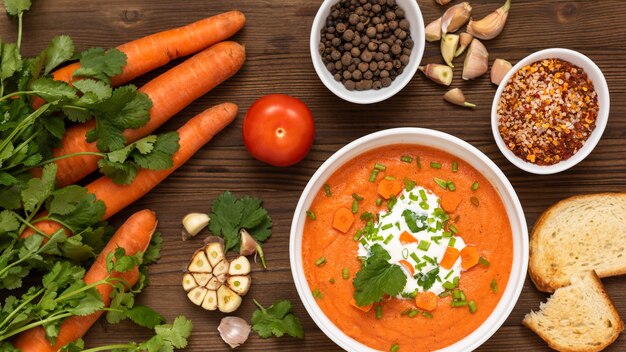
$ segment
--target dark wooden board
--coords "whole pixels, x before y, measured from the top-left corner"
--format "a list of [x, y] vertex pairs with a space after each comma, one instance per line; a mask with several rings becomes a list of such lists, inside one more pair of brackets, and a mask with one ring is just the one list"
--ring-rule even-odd
[[[461, 82], [458, 66], [454, 86], [463, 88], [469, 99], [479, 105], [475, 111], [460, 109], [442, 102], [441, 95], [446, 91], [418, 74], [401, 93], [384, 102], [367, 106], [350, 104], [336, 97], [324, 87], [315, 73], [310, 59], [308, 43], [311, 23], [321, 1], [295, 0], [185, 0], [120, 0], [98, 1], [48, 0], [35, 2], [25, 18], [23, 51], [29, 56], [38, 53], [55, 34], [70, 34], [79, 50], [94, 46], [111, 47], [160, 30], [178, 26], [231, 9], [240, 9], [247, 15], [247, 26], [233, 38], [246, 45], [248, 59], [245, 66], [235, 77], [192, 104], [159, 130], [174, 130], [190, 117], [208, 107], [224, 101], [236, 102], [241, 108], [237, 121], [220, 134], [183, 167], [149, 194], [112, 219], [113, 224], [119, 224], [134, 211], [149, 207], [157, 212], [165, 239], [161, 261], [150, 269], [150, 285], [141, 296], [141, 301], [160, 311], [169, 319], [182, 313], [194, 321], [194, 332], [187, 351], [229, 350], [215, 330], [222, 315], [203, 311], [189, 302], [180, 286], [181, 270], [201, 240], [180, 242], [180, 219], [190, 211], [209, 211], [211, 200], [225, 190], [262, 197], [274, 221], [273, 237], [264, 246], [268, 260], [268, 271], [253, 269], [253, 287], [236, 315], [249, 319], [253, 310], [252, 296], [265, 304], [284, 298], [290, 299], [305, 328], [305, 340], [288, 338], [261, 340], [253, 335], [240, 351], [300, 350], [305, 351], [329, 351], [340, 349], [320, 331], [309, 317], [298, 298], [290, 272], [288, 246], [291, 218], [300, 193], [311, 175], [331, 154], [350, 141], [372, 132], [393, 127], [421, 127], [441, 130], [466, 140], [488, 155], [507, 175], [520, 197], [530, 228], [544, 208], [557, 201], [575, 194], [626, 190], [626, 27], [619, 24], [626, 13], [624, 1], [533, 1], [515, 0], [504, 33], [486, 44], [492, 58], [500, 57], [514, 62], [535, 51], [551, 47], [565, 47], [580, 51], [592, 58], [604, 72], [611, 92], [611, 114], [604, 136], [592, 154], [576, 167], [560, 174], [548, 176], [531, 175], [516, 168], [505, 159], [495, 145], [490, 128], [490, 109], [495, 88], [487, 77], [471, 82]], [[309, 105], [315, 117], [317, 131], [313, 150], [303, 162], [291, 168], [275, 168], [252, 159], [243, 146], [241, 126], [246, 109], [257, 98], [268, 93], [286, 93], [301, 98]], [[527, 280], [517, 306], [500, 330], [481, 347], [479, 351], [549, 350], [546, 344], [521, 324], [522, 317], [546, 298]], [[90, 346], [146, 338], [150, 333], [127, 322], [112, 326], [100, 322], [85, 337]], [[626, 279], [617, 277], [603, 280], [619, 311], [626, 315]], [[0, 15], [0, 33], [4, 41], [15, 40], [16, 22]], [[443, 10], [431, 0], [419, 0], [426, 22], [436, 19]], [[490, 0], [473, 3], [475, 16], [480, 17], [500, 6], [501, 1]], [[427, 44], [423, 63], [441, 62], [437, 45]], [[607, 351], [626, 351], [626, 337], [622, 336]], [[136, 80], [139, 86], [173, 65], [169, 65]]]

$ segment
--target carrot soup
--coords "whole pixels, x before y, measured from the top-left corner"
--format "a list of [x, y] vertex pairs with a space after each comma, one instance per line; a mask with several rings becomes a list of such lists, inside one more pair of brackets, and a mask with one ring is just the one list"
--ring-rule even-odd
[[428, 351], [446, 347], [469, 335], [483, 323], [495, 308], [509, 279], [513, 255], [512, 231], [505, 208], [498, 193], [484, 176], [463, 160], [436, 149], [415, 145], [391, 145], [367, 152], [346, 163], [328, 179], [313, 201], [304, 228], [302, 248], [303, 263], [306, 279], [321, 310], [344, 333], [369, 347], [380, 350], [394, 349]]

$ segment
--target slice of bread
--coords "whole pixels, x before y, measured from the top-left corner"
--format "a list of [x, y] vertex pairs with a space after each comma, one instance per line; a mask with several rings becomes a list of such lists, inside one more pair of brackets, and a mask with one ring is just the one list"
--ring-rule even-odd
[[568, 285], [570, 277], [579, 276], [586, 271], [595, 270], [599, 277], [605, 277], [626, 274], [626, 193], [604, 193], [576, 196], [560, 201], [545, 211], [537, 221], [531, 234], [530, 245], [529, 273], [532, 280], [540, 291], [551, 292], [560, 287]]
[[595, 272], [590, 271], [582, 277], [571, 279], [571, 285], [557, 289], [547, 302], [540, 305], [540, 311], [527, 314], [522, 323], [532, 330], [548, 343], [550, 347], [558, 351], [585, 352], [600, 351], [615, 341], [624, 328], [624, 324]]

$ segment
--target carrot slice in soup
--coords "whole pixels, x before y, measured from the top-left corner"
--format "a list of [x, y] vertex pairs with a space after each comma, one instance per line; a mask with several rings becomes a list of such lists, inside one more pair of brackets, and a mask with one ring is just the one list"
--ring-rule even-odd
[[414, 275], [414, 268], [412, 264], [406, 260], [400, 260], [398, 263], [405, 267], [409, 272], [411, 276]]
[[332, 227], [344, 233], [347, 233], [354, 221], [354, 216], [351, 210], [343, 207], [338, 209], [335, 213], [333, 218]]
[[356, 302], [354, 298], [352, 298], [350, 302], [351, 305], [360, 310], [364, 312], [369, 312], [373, 305], [373, 303], [363, 306], [359, 306]]
[[462, 261], [461, 265], [463, 270], [467, 270], [478, 264], [480, 258], [477, 247], [469, 245], [460, 250], [460, 254]]
[[417, 294], [415, 298], [415, 303], [417, 307], [426, 311], [432, 311], [436, 308], [437, 304], [437, 296], [432, 292], [428, 291], [426, 292], [422, 292]]
[[441, 205], [444, 210], [449, 213], [453, 213], [461, 202], [461, 194], [457, 192], [445, 192], [441, 198]]
[[406, 231], [403, 231], [399, 239], [402, 245], [406, 245], [410, 243], [418, 243], [419, 241], [413, 236]]
[[399, 181], [395, 180], [384, 179], [379, 182], [378, 187], [378, 192], [383, 198], [388, 199], [392, 196], [395, 196], [402, 191], [402, 187]]
[[458, 258], [460, 254], [459, 250], [453, 247], [448, 246], [446, 249], [445, 253], [440, 263], [440, 266], [445, 269], [449, 270], [451, 269]]

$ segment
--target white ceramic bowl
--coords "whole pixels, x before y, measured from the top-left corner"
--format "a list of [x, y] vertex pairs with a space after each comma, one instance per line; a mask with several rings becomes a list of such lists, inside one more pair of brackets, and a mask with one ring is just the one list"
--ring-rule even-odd
[[[573, 50], [558, 48], [552, 48], [539, 51], [532, 54], [519, 61], [507, 74], [499, 85], [492, 104], [491, 121], [493, 136], [500, 150], [509, 161], [522, 170], [536, 174], [554, 174], [569, 169], [580, 162], [591, 153], [599, 141], [605, 129], [608, 119], [610, 106], [609, 91], [604, 75], [598, 66], [586, 56]], [[522, 68], [522, 67], [547, 58], [558, 58], [569, 62], [583, 69], [593, 83], [598, 99], [599, 109], [595, 128], [581, 149], [570, 158], [553, 165], [541, 166], [526, 161], [518, 157], [507, 147], [498, 130], [498, 116], [497, 111], [500, 98], [503, 91], [511, 77]]]
[[512, 311], [522, 290], [526, 275], [529, 254], [528, 231], [522, 207], [514, 190], [506, 177], [490, 159], [473, 146], [453, 136], [434, 130], [418, 128], [398, 128], [377, 132], [363, 137], [343, 147], [329, 158], [314, 174], [303, 191], [295, 211], [292, 223], [290, 237], [290, 257], [291, 269], [298, 293], [307, 311], [319, 328], [338, 345], [345, 350], [363, 352], [374, 350], [351, 338], [334, 325], [318, 306], [305, 277], [302, 260], [302, 236], [307, 212], [316, 194], [331, 175], [346, 162], [367, 151], [384, 146], [398, 144], [412, 144], [429, 146], [452, 154], [469, 163], [489, 180], [501, 197], [511, 225], [513, 238], [513, 260], [509, 281], [497, 306], [484, 323], [472, 333], [456, 343], [440, 350], [447, 352], [471, 351], [478, 347], [497, 331]]
[[388, 99], [404, 88], [410, 81], [418, 69], [424, 51], [425, 43], [424, 24], [422, 15], [416, 0], [396, 0], [396, 2], [405, 12], [405, 17], [410, 21], [410, 31], [411, 37], [414, 42], [414, 46], [411, 53], [409, 62], [401, 74], [396, 77], [389, 87], [378, 89], [380, 90], [352, 91], [347, 90], [342, 82], [336, 81], [323, 63], [321, 55], [318, 51], [322, 28], [325, 26], [327, 17], [330, 13], [331, 7], [335, 5], [339, 0], [325, 0], [320, 7], [312, 24], [310, 39], [310, 52], [313, 64], [316, 72], [323, 83], [329, 90], [339, 97], [350, 102], [360, 104], [367, 104], [379, 102]]

